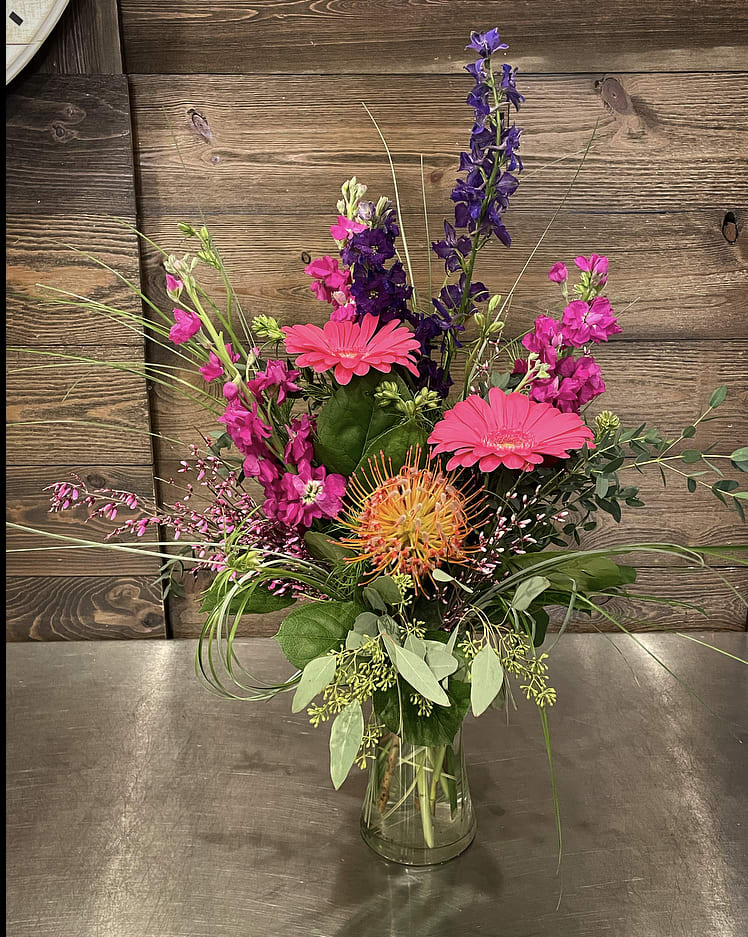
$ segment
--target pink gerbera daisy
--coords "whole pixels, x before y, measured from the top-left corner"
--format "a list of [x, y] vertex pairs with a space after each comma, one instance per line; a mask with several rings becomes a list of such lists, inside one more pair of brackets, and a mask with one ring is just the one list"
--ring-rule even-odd
[[561, 412], [548, 404], [533, 402], [521, 394], [515, 393], [506, 394], [498, 388], [491, 388], [487, 402], [477, 395], [470, 396], [445, 413], [443, 418], [435, 427], [428, 441], [435, 446], [434, 453], [454, 452], [447, 464], [447, 471], [459, 466], [472, 466], [477, 463], [481, 471], [490, 472], [502, 465], [510, 469], [529, 470], [542, 463], [544, 456], [568, 458], [568, 450], [581, 448], [585, 443], [592, 449], [594, 435], [577, 414]]
[[417, 376], [418, 372], [411, 354], [420, 345], [408, 329], [400, 325], [396, 320], [392, 320], [375, 333], [379, 321], [376, 316], [366, 315], [360, 324], [347, 321], [328, 321], [322, 329], [312, 324], [284, 327], [286, 349], [290, 355], [298, 355], [296, 365], [303, 367], [310, 367], [320, 373], [334, 368], [335, 380], [342, 385], [347, 385], [353, 375], [364, 376], [371, 368], [389, 374], [393, 365], [402, 365]]

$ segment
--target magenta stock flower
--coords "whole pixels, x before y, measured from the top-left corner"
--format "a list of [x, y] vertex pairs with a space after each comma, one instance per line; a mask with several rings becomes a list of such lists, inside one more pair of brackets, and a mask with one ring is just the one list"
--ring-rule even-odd
[[254, 379], [248, 382], [248, 388], [258, 400], [261, 400], [269, 388], [277, 388], [277, 403], [283, 403], [286, 399], [288, 394], [300, 390], [299, 386], [294, 382], [300, 376], [300, 372], [296, 370], [289, 370], [286, 361], [281, 359], [268, 360], [265, 370], [259, 371]]
[[562, 330], [565, 343], [574, 347], [579, 348], [591, 341], [598, 345], [601, 341], [607, 341], [609, 337], [622, 331], [614, 314], [608, 298], [603, 297], [597, 297], [590, 303], [580, 300], [573, 301], [565, 307], [562, 318]]
[[[224, 367], [222, 362], [214, 352], [210, 350], [208, 363], [204, 366], [200, 367], [199, 370], [206, 382], [210, 382], [224, 374]], [[240, 355], [233, 352], [231, 343], [227, 343], [225, 347], [231, 361], [236, 362], [240, 359]]]
[[266, 500], [263, 508], [268, 517], [275, 518], [288, 526], [309, 527], [315, 519], [323, 517], [333, 519], [340, 513], [347, 483], [342, 475], [329, 474], [324, 467], [312, 468], [307, 462], [300, 464], [298, 474], [286, 472], [277, 483], [266, 487]]
[[549, 269], [548, 276], [549, 280], [556, 283], [564, 283], [568, 278], [568, 270], [563, 262], [557, 262]]
[[271, 436], [272, 430], [258, 415], [256, 401], [248, 408], [240, 398], [236, 397], [229, 402], [222, 416], [218, 417], [218, 422], [225, 424], [227, 433], [240, 451], [246, 455], [253, 454], [264, 454], [266, 449], [264, 440]]
[[183, 289], [184, 285], [182, 280], [166, 272], [166, 288], [168, 293], [178, 293]]
[[171, 328], [169, 332], [169, 337], [172, 342], [176, 344], [182, 344], [190, 340], [201, 329], [201, 319], [193, 312], [174, 307], [173, 312], [175, 323]]
[[584, 272], [588, 272], [597, 277], [600, 284], [605, 284], [607, 277], [609, 263], [608, 258], [597, 254], [593, 254], [588, 258], [580, 255], [573, 260], [578, 269]]
[[400, 325], [397, 320], [390, 321], [377, 332], [378, 318], [367, 314], [361, 323], [328, 321], [322, 328], [312, 325], [298, 325], [281, 329], [286, 335], [286, 349], [290, 355], [299, 355], [296, 362], [299, 367], [312, 367], [318, 374], [333, 369], [336, 381], [342, 385], [347, 385], [353, 376], [363, 376], [373, 369], [388, 374], [394, 365], [403, 366], [416, 376], [418, 372], [412, 353], [419, 348], [419, 343], [408, 329]]
[[576, 414], [564, 413], [547, 404], [533, 402], [521, 394], [515, 393], [506, 394], [498, 388], [490, 388], [487, 401], [476, 395], [469, 396], [444, 414], [444, 418], [436, 424], [427, 442], [434, 445], [433, 455], [448, 452], [454, 453], [447, 463], [447, 470], [462, 466], [469, 467], [477, 464], [481, 472], [492, 472], [502, 464], [509, 469], [530, 470], [543, 462], [545, 456], [568, 458], [569, 450], [581, 448], [585, 443], [592, 448], [594, 435]]
[[346, 216], [338, 215], [337, 222], [330, 227], [330, 233], [334, 240], [338, 242], [344, 242], [352, 235], [363, 232], [367, 227], [367, 225], [345, 217]]
[[540, 360], [551, 365], [555, 365], [558, 353], [564, 344], [561, 326], [558, 321], [548, 316], [540, 316], [535, 321], [533, 331], [522, 338], [522, 344], [528, 351], [539, 354]]
[[284, 456], [287, 462], [299, 465], [304, 462], [311, 463], [314, 453], [312, 439], [315, 428], [315, 422], [306, 414], [302, 414], [300, 418], [293, 420], [288, 428], [289, 441], [285, 449]]

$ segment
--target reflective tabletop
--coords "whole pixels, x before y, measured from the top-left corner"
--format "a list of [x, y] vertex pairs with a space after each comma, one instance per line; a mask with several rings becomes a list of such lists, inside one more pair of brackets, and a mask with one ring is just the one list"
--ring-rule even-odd
[[[527, 702], [508, 718], [496, 711], [465, 724], [468, 771], [479, 824], [476, 841], [462, 856], [438, 868], [411, 869], [387, 863], [366, 849], [357, 832], [365, 779], [358, 768], [337, 794], [330, 785], [327, 762], [328, 729], [313, 730], [303, 714], [291, 715], [288, 694], [268, 703], [225, 702], [208, 694], [193, 675], [194, 641], [15, 644], [7, 646], [7, 934], [11, 937], [607, 937], [745, 937], [747, 933], [748, 672], [742, 664], [677, 635], [608, 636], [564, 635], [552, 655], [551, 680], [559, 699], [551, 714], [551, 731], [563, 825], [564, 853], [559, 873], [553, 804], [541, 727], [535, 708]], [[239, 654], [268, 677], [288, 672], [272, 639], [245, 639]], [[746, 633], [694, 634], [741, 658], [748, 656]], [[647, 652], [654, 654], [684, 682], [671, 677]]]

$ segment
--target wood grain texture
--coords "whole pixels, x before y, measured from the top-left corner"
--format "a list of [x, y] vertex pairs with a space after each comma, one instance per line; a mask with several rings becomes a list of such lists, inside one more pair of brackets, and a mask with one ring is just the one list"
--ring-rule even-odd
[[114, 576], [11, 576], [6, 581], [6, 641], [93, 640], [148, 638], [165, 638], [165, 633], [161, 588], [153, 585], [153, 577], [121, 573]]
[[134, 219], [135, 212], [129, 105], [127, 82], [123, 76], [64, 76], [24, 74], [17, 81], [7, 99], [6, 116], [7, 173], [6, 196], [10, 212], [43, 216], [78, 213], [100, 214], [109, 213]]
[[745, 4], [728, 0], [665, 0], [656, 4], [628, 4], [620, 0], [549, 0], [533, 2], [482, 0], [255, 0], [251, 3], [222, 0], [208, 4], [171, 0], [155, 4], [150, 0], [120, 0], [127, 71], [149, 73], [334, 73], [351, 74], [448, 73], [459, 71], [465, 60], [464, 48], [470, 30], [500, 25], [502, 38], [510, 44], [509, 61], [527, 70], [546, 72], [615, 69], [630, 71], [692, 70], [697, 62], [714, 71], [735, 69], [745, 59], [748, 46], [748, 11]]
[[[470, 84], [467, 77], [405, 76], [395, 82], [389, 77], [305, 77], [264, 78], [205, 75], [180, 77], [131, 76], [141, 211], [146, 218], [174, 212], [238, 213], [317, 214], [333, 207], [341, 182], [355, 173], [375, 193], [392, 193], [390, 171], [378, 136], [360, 102], [368, 102], [389, 143], [397, 169], [402, 206], [416, 211], [422, 203], [419, 156], [424, 156], [427, 202], [434, 207], [447, 206], [456, 174], [458, 152], [467, 145], [471, 114], [464, 102]], [[528, 99], [518, 121], [525, 130], [521, 147], [528, 173], [512, 204], [549, 216], [566, 192], [577, 162], [599, 120], [595, 141], [567, 204], [568, 210], [643, 212], [745, 208], [748, 165], [748, 79], [745, 74], [647, 74], [526, 77], [523, 87]], [[694, 150], [694, 135], [698, 133], [698, 159]]]
[[73, 74], [122, 74], [122, 60], [117, 0], [70, 0], [65, 12], [34, 62], [34, 70], [40, 73]]
[[[151, 463], [151, 445], [148, 433], [149, 417], [145, 383], [137, 372], [142, 370], [142, 351], [128, 346], [99, 347], [80, 349], [68, 346], [62, 350], [67, 354], [76, 354], [122, 364], [133, 370], [125, 372], [106, 366], [75, 362], [71, 365], [58, 359], [46, 358], [26, 352], [8, 352], [8, 422], [12, 424], [40, 421], [39, 425], [12, 425], [7, 429], [7, 457], [10, 464], [68, 465], [88, 464], [94, 456], [103, 463], [127, 465], [146, 465]], [[83, 425], [92, 422], [107, 426]]]
[[[560, 306], [560, 292], [547, 278], [547, 271], [554, 262], [594, 251], [610, 256], [609, 296], [621, 318], [625, 339], [716, 339], [747, 337], [746, 308], [748, 301], [748, 241], [744, 232], [748, 211], [737, 213], [739, 229], [736, 243], [729, 244], [722, 232], [725, 211], [716, 209], [668, 214], [579, 214], [562, 211], [518, 285], [508, 319], [510, 329], [519, 333], [530, 327], [534, 318]], [[321, 322], [330, 310], [312, 297], [302, 255], [319, 256], [335, 249], [329, 234], [333, 199], [328, 210], [313, 215], [279, 216], [272, 214], [217, 214], [206, 219], [240, 300], [250, 315], [268, 311], [288, 322]], [[476, 275], [494, 291], [506, 296], [545, 229], [550, 212], [511, 211], [512, 247], [508, 250], [495, 243], [479, 255]], [[169, 214], [144, 218], [145, 232], [168, 252], [181, 253], [190, 246], [177, 229], [179, 219], [202, 225], [202, 218], [190, 212], [181, 217]], [[422, 214], [404, 214], [417, 288], [425, 298], [428, 292], [427, 242]], [[151, 247], [144, 252], [144, 288], [161, 307], [169, 310], [160, 255]], [[448, 206], [429, 214], [430, 239], [439, 237]], [[201, 266], [201, 278], [217, 298], [223, 294], [219, 276]], [[438, 258], [433, 258], [434, 280], [440, 276]]]
[[[6, 520], [28, 527], [102, 543], [115, 525], [99, 518], [88, 523], [86, 510], [83, 506], [56, 514], [49, 513], [50, 492], [44, 490], [56, 481], [71, 481], [71, 466], [8, 466], [6, 473]], [[7, 554], [7, 574], [23, 576], [33, 571], [34, 575], [92, 576], [117, 575], [124, 569], [130, 574], [148, 574], [154, 579], [158, 576], [160, 559], [96, 548], [86, 549], [65, 549], [66, 544], [27, 532], [7, 529], [6, 550], [44, 547], [43, 552]], [[153, 499], [153, 473], [150, 465], [126, 467], [106, 465], [79, 465], [74, 471], [91, 489], [105, 487], [134, 492], [140, 499]], [[151, 530], [144, 540], [121, 538], [111, 541], [142, 548], [150, 540], [157, 539], [157, 534]], [[118, 521], [134, 515], [130, 512], [123, 512]], [[45, 549], [56, 546], [64, 549]]]
[[6, 217], [6, 343], [58, 347], [62, 343], [80, 346], [108, 344], [127, 345], [142, 349], [143, 339], [138, 331], [99, 313], [88, 311], [75, 304], [81, 301], [71, 297], [68, 305], [54, 306], [47, 304], [51, 298], [62, 298], [43, 288], [49, 286], [135, 314], [141, 314], [141, 300], [113, 274], [85, 255], [91, 253], [137, 285], [140, 279], [137, 236], [110, 217], [90, 214], [41, 216], [12, 214]]
[[[642, 600], [611, 597], [604, 600], [604, 610], [632, 631], [677, 630], [696, 630], [706, 628], [745, 631], [748, 594], [748, 570], [726, 568], [714, 569], [668, 568], [639, 568], [637, 581], [631, 588], [631, 592], [690, 603], [702, 607], [706, 615], [692, 609], [672, 608]], [[184, 598], [169, 598], [170, 619], [174, 637], [198, 637], [206, 617], [200, 611], [200, 592], [208, 585], [186, 581], [188, 593]], [[245, 616], [240, 623], [238, 634], [252, 637], [274, 635], [288, 610], [264, 616]], [[576, 614], [568, 626], [571, 631], [617, 631], [617, 627], [602, 615], [595, 613], [590, 617]], [[554, 627], [558, 628], [564, 617], [563, 611], [553, 612]]]

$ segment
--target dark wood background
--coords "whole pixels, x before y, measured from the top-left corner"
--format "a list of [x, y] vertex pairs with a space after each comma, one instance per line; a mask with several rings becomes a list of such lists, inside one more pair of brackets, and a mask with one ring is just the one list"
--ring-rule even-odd
[[[578, 182], [518, 291], [511, 326], [524, 327], [555, 298], [544, 275], [552, 262], [595, 251], [611, 257], [610, 294], [623, 319], [624, 335], [599, 352], [609, 390], [603, 403], [631, 423], [649, 417], [667, 434], [691, 421], [714, 386], [729, 385], [724, 421], [707, 424], [702, 439], [727, 452], [747, 439], [748, 273], [745, 224], [748, 219], [748, 4], [731, 0], [643, 2], [570, 0], [257, 0], [252, 2], [165, 0], [73, 0], [50, 40], [8, 91], [8, 344], [133, 363], [130, 372], [84, 365], [26, 370], [40, 361], [27, 353], [10, 355], [8, 394], [9, 428], [8, 516], [16, 522], [102, 536], [71, 518], [49, 518], [41, 488], [73, 470], [146, 494], [173, 472], [181, 451], [128, 428], [153, 429], [189, 443], [196, 435], [195, 417], [180, 399], [146, 383], [136, 371], [145, 354], [141, 337], [75, 310], [39, 308], [35, 284], [40, 281], [131, 303], [114, 279], [63, 245], [94, 251], [144, 285], [151, 298], [165, 301], [159, 263], [111, 215], [134, 222], [170, 250], [183, 248], [176, 221], [209, 222], [247, 309], [298, 321], [319, 320], [324, 310], [311, 298], [301, 256], [330, 250], [326, 232], [342, 180], [355, 173], [376, 194], [392, 194], [389, 170], [377, 135], [361, 104], [369, 105], [393, 149], [411, 241], [423, 238], [419, 159], [423, 154], [431, 231], [439, 228], [469, 127], [464, 47], [469, 29], [499, 25], [528, 100], [521, 114], [526, 172], [511, 211], [512, 250], [493, 250], [479, 271], [494, 291], [506, 292], [564, 193], [595, 124], [598, 132]], [[8, 639], [193, 636], [201, 625], [194, 598], [162, 601], [155, 560], [89, 550], [10, 554]], [[649, 508], [629, 511], [622, 525], [604, 524], [588, 542], [600, 545], [634, 539], [669, 539], [681, 543], [746, 542], [746, 527], [709, 496], [687, 495], [675, 482], [663, 492], [658, 476], [643, 480]], [[697, 601], [708, 609], [710, 627], [745, 629], [746, 612], [719, 577], [748, 592], [747, 571], [678, 569], [639, 558], [641, 591]], [[703, 617], [644, 604], [626, 614], [633, 627], [703, 627]], [[13, 534], [12, 546], [50, 545]], [[271, 633], [274, 622], [252, 623], [253, 633]], [[427, 264], [422, 250], [415, 275], [423, 283]], [[73, 419], [110, 425], [35, 422]]]

